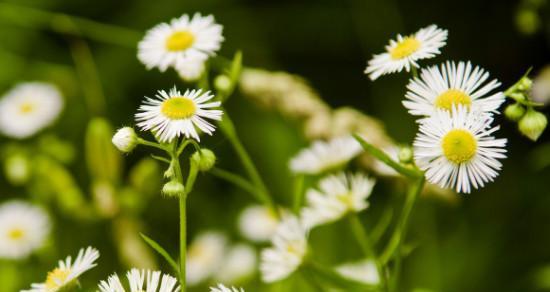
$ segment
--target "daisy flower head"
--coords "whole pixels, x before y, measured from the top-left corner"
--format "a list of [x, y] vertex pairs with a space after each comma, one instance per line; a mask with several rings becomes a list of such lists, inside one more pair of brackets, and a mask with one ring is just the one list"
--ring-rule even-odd
[[187, 269], [186, 278], [189, 285], [196, 285], [209, 278], [219, 271], [219, 270], [222, 265], [224, 257], [227, 251], [227, 239], [225, 235], [217, 231], [207, 231], [197, 235], [189, 247], [187, 252], [186, 271]]
[[307, 232], [298, 218], [289, 215], [288, 217], [284, 218], [278, 227], [275, 235], [272, 240], [272, 247], [262, 250], [261, 255], [261, 260], [260, 269], [263, 281], [269, 283], [284, 279], [296, 270], [300, 265], [307, 252]]
[[254, 274], [257, 264], [257, 252], [252, 246], [241, 243], [233, 246], [227, 251], [221, 267], [215, 275], [215, 280], [229, 284], [238, 283], [248, 278]]
[[95, 262], [99, 257], [99, 251], [92, 247], [88, 247], [85, 249], [82, 247], [73, 263], [71, 256], [69, 256], [63, 261], [59, 261], [58, 267], [48, 273], [45, 282], [41, 283], [35, 283], [31, 285], [31, 289], [21, 291], [24, 292], [53, 292], [60, 291], [63, 289], [70, 289], [74, 284], [75, 286], [77, 280], [80, 275], [96, 266]]
[[39, 82], [30, 82], [17, 85], [0, 99], [0, 132], [6, 136], [19, 139], [23, 139], [31, 136], [48, 126], [58, 117], [63, 107], [63, 99], [58, 89], [51, 84]]
[[227, 287], [222, 284], [218, 284], [218, 286], [214, 287], [210, 287], [210, 292], [244, 292], [244, 289], [240, 288], [231, 287]]
[[415, 160], [418, 167], [424, 171], [428, 181], [443, 188], [452, 188], [461, 193], [470, 193], [472, 186], [476, 189], [495, 179], [503, 164], [498, 160], [506, 157], [505, 152], [506, 139], [496, 139], [491, 135], [500, 128], [491, 126], [493, 119], [491, 115], [474, 111], [470, 111], [464, 106], [452, 107], [451, 112], [444, 110], [438, 110], [430, 117], [423, 120], [420, 125], [419, 131], [413, 143]]
[[365, 74], [368, 74], [370, 79], [375, 81], [379, 76], [399, 72], [405, 69], [407, 72], [411, 70], [411, 67], [419, 67], [417, 61], [423, 59], [431, 58], [440, 53], [440, 50], [446, 43], [448, 31], [440, 28], [435, 25], [430, 25], [409, 36], [397, 35], [396, 40], [390, 40], [390, 43], [385, 47], [386, 52], [375, 55], [368, 63]]
[[324, 178], [319, 182], [319, 189], [311, 189], [306, 192], [307, 204], [302, 211], [301, 216], [304, 226], [308, 229], [319, 225], [337, 220], [341, 218], [349, 212], [358, 212], [367, 208], [369, 204], [366, 200], [370, 195], [375, 184], [375, 180], [368, 177], [362, 173], [350, 174], [340, 173], [335, 175], [331, 175]]
[[192, 82], [198, 80], [202, 75], [205, 69], [205, 62], [199, 59], [193, 59], [195, 60], [190, 60], [181, 64], [176, 67], [176, 71], [181, 79], [188, 82]]
[[144, 291], [153, 292], [176, 292], [181, 291], [177, 279], [167, 274], [163, 274], [159, 271], [139, 270], [134, 268], [127, 272], [126, 278], [127, 277], [129, 289], [127, 291], [123, 286], [117, 274], [111, 275], [106, 281], [104, 280], [99, 283], [99, 288], [100, 292], [140, 292]]
[[253, 205], [244, 209], [239, 216], [238, 221], [238, 225], [240, 232], [245, 238], [255, 242], [264, 242], [270, 240], [275, 232], [280, 221], [274, 211], [267, 207], [262, 205]]
[[174, 87], [169, 91], [159, 90], [155, 98], [146, 98], [135, 116], [139, 127], [144, 131], [150, 130], [156, 135], [160, 142], [171, 142], [174, 138], [182, 136], [200, 141], [198, 128], [202, 132], [212, 135], [216, 128], [206, 119], [221, 121], [223, 111], [216, 109], [211, 109], [221, 105], [219, 101], [210, 101], [214, 96], [208, 91], [204, 93], [201, 89], [195, 90], [186, 90], [183, 94]]
[[439, 66], [434, 66], [421, 70], [420, 77], [411, 79], [407, 87], [406, 100], [402, 103], [408, 110], [410, 114], [420, 116], [429, 116], [438, 110], [442, 110], [451, 111], [452, 107], [462, 106], [475, 111], [497, 113], [500, 106], [506, 98], [502, 92], [492, 92], [501, 85], [498, 80], [494, 79], [488, 82], [489, 73], [483, 69], [477, 66], [474, 68], [470, 62], [453, 62], [449, 61]]
[[157, 25], [148, 31], [145, 36], [138, 45], [138, 58], [148, 69], [157, 68], [163, 72], [170, 67], [177, 68], [188, 62], [204, 62], [208, 57], [213, 55], [220, 49], [221, 43], [224, 39], [222, 35], [223, 27], [216, 23], [212, 15], [206, 16], [197, 13], [191, 17], [186, 14], [178, 18], [173, 19], [168, 23], [162, 23]]
[[9, 259], [21, 259], [26, 257], [44, 244], [45, 240], [49, 233], [51, 227], [49, 218], [45, 212], [41, 209], [23, 201], [10, 201], [0, 205], [0, 258]]
[[318, 140], [314, 142], [310, 147], [302, 150], [294, 157], [290, 160], [290, 168], [293, 173], [312, 174], [318, 174], [344, 165], [362, 152], [362, 146], [351, 136], [345, 136], [343, 137], [338, 137], [328, 141]]

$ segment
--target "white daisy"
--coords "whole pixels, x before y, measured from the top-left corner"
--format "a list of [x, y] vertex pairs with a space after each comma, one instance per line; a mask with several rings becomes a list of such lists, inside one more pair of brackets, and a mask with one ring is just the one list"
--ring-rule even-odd
[[129, 290], [126, 290], [122, 284], [117, 274], [110, 275], [106, 282], [104, 280], [99, 283], [99, 288], [101, 292], [141, 292], [145, 291], [150, 292], [177, 292], [181, 290], [177, 279], [167, 274], [163, 274], [159, 271], [139, 270], [134, 268], [127, 273], [127, 277]]
[[241, 233], [245, 238], [255, 242], [262, 242], [270, 240], [274, 234], [279, 223], [279, 221], [275, 213], [269, 208], [262, 205], [253, 205], [244, 209], [239, 216], [238, 221], [238, 226]]
[[425, 173], [427, 180], [444, 188], [455, 188], [457, 192], [469, 193], [472, 185], [475, 189], [484, 186], [485, 183], [493, 181], [503, 165], [497, 160], [505, 158], [505, 151], [506, 139], [495, 139], [491, 134], [499, 129], [498, 126], [491, 128], [493, 119], [490, 115], [469, 110], [465, 107], [452, 108], [451, 112], [444, 110], [436, 111], [433, 116], [424, 119], [420, 126], [419, 131], [414, 142], [414, 154], [416, 163]]
[[245, 244], [238, 244], [233, 246], [227, 251], [221, 267], [215, 275], [215, 279], [220, 282], [231, 284], [237, 283], [244, 280], [253, 275], [257, 265], [257, 255], [256, 251], [252, 246]]
[[361, 261], [343, 264], [337, 267], [336, 266], [336, 271], [343, 276], [366, 284], [370, 284], [374, 285], [378, 284], [380, 280], [376, 264], [372, 259], [361, 260]]
[[413, 35], [403, 37], [399, 34], [396, 40], [390, 40], [390, 44], [385, 47], [387, 52], [375, 55], [368, 63], [365, 73], [368, 74], [370, 79], [374, 80], [383, 75], [402, 71], [404, 68], [408, 73], [412, 66], [419, 67], [417, 61], [423, 59], [431, 58], [440, 53], [440, 50], [446, 43], [448, 33], [447, 30], [441, 29], [435, 25], [431, 25], [421, 29]]
[[29, 137], [51, 124], [59, 115], [63, 107], [63, 98], [57, 88], [51, 84], [39, 82], [30, 82], [17, 85], [0, 99], [0, 132], [9, 137], [21, 139]]
[[221, 102], [206, 102], [215, 97], [209, 91], [204, 93], [200, 90], [188, 90], [183, 94], [174, 87], [168, 92], [162, 90], [158, 91], [156, 98], [147, 98], [140, 107], [136, 116], [137, 125], [144, 131], [149, 130], [153, 131], [161, 142], [169, 142], [180, 135], [200, 141], [197, 128], [210, 135], [215, 131], [215, 127], [205, 119], [221, 120], [223, 112], [212, 108], [220, 106]]
[[48, 273], [46, 280], [42, 283], [35, 283], [31, 285], [31, 289], [21, 291], [24, 292], [55, 292], [66, 288], [68, 289], [74, 285], [79, 276], [88, 270], [96, 266], [95, 262], [99, 257], [99, 252], [94, 248], [88, 247], [80, 250], [74, 262], [73, 263], [70, 255], [63, 261], [59, 261], [59, 265], [55, 269]]
[[216, 287], [210, 287], [210, 292], [244, 292], [244, 289], [240, 288], [231, 287], [229, 288], [225, 286], [222, 284], [218, 284], [218, 286]]
[[275, 235], [272, 240], [272, 247], [262, 250], [260, 269], [263, 282], [274, 282], [286, 278], [298, 268], [307, 252], [307, 234], [299, 219], [293, 216], [289, 216], [282, 221], [279, 226]]
[[315, 189], [308, 190], [306, 194], [307, 204], [302, 211], [301, 216], [303, 224], [308, 229], [319, 225], [337, 220], [343, 217], [347, 212], [358, 212], [367, 208], [369, 204], [366, 200], [370, 195], [376, 181], [360, 173], [349, 174], [340, 173], [336, 175], [331, 175], [324, 178], [319, 182], [319, 190]]
[[0, 258], [9, 259], [20, 259], [28, 256], [35, 250], [41, 247], [44, 243], [50, 231], [50, 220], [46, 213], [40, 208], [22, 201], [10, 201], [0, 205]]
[[411, 79], [407, 87], [408, 91], [406, 95], [407, 100], [402, 102], [412, 115], [429, 116], [439, 109], [450, 111], [453, 106], [461, 105], [473, 110], [483, 112], [496, 112], [505, 99], [504, 93], [500, 92], [489, 93], [501, 85], [498, 80], [494, 79], [485, 84], [489, 77], [489, 73], [477, 66], [474, 69], [470, 62], [459, 62], [458, 65], [454, 62], [449, 61], [439, 67], [433, 66], [422, 70], [419, 78]]
[[189, 247], [187, 252], [186, 271], [186, 277], [188, 285], [196, 285], [214, 275], [220, 268], [222, 264], [224, 256], [227, 250], [227, 239], [225, 235], [216, 231], [208, 231], [197, 235]]
[[353, 137], [349, 136], [340, 137], [327, 141], [317, 140], [308, 148], [302, 150], [294, 157], [290, 160], [290, 168], [293, 173], [318, 174], [344, 165], [356, 156], [362, 152], [362, 146]]
[[192, 62], [196, 60], [205, 60], [219, 49], [223, 40], [222, 31], [223, 27], [215, 22], [212, 15], [204, 17], [197, 13], [191, 19], [188, 14], [175, 19], [168, 23], [161, 23], [149, 30], [138, 46], [138, 59], [149, 69], [156, 67], [163, 72], [170, 66], [177, 68], [187, 62]]

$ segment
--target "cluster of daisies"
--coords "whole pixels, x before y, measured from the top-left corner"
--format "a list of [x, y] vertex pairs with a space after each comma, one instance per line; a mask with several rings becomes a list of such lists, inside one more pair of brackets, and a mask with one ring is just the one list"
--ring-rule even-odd
[[[418, 117], [419, 131], [413, 143], [415, 163], [425, 173], [427, 180], [444, 188], [453, 188], [458, 192], [469, 193], [472, 187], [476, 189], [494, 180], [502, 166], [499, 160], [505, 158], [506, 139], [497, 139], [492, 135], [500, 128], [492, 125], [494, 114], [499, 113], [499, 108], [505, 100], [505, 95], [496, 89], [501, 85], [498, 80], [489, 78], [489, 72], [468, 62], [458, 62], [448, 61], [443, 64], [422, 68], [419, 75], [412, 77], [407, 86], [407, 92], [403, 104], [410, 114]], [[445, 44], [448, 32], [432, 25], [404, 38], [401, 34], [386, 47], [386, 52], [373, 57], [365, 71], [373, 81], [382, 75], [402, 71], [417, 70], [419, 60], [434, 57]]]

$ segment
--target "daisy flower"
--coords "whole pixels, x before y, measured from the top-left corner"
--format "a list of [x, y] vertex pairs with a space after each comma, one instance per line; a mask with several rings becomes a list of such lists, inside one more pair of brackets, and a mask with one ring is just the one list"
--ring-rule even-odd
[[144, 131], [152, 130], [161, 142], [171, 142], [173, 139], [182, 135], [188, 138], [192, 138], [200, 142], [200, 140], [197, 128], [211, 136], [216, 128], [205, 119], [210, 119], [220, 121], [223, 113], [221, 110], [211, 109], [220, 106], [221, 102], [206, 102], [215, 97], [208, 91], [203, 94], [202, 90], [188, 90], [183, 94], [174, 87], [168, 92], [162, 90], [158, 91], [156, 98], [147, 98], [140, 107], [136, 116], [137, 125]]
[[210, 287], [210, 292], [244, 292], [244, 289], [240, 288], [231, 287], [229, 288], [225, 286], [222, 284], [218, 284], [218, 286], [216, 287]]
[[186, 269], [186, 278], [189, 285], [196, 285], [214, 275], [220, 268], [227, 250], [227, 239], [225, 235], [216, 231], [208, 231], [197, 235], [189, 247], [187, 252]]
[[21, 291], [24, 292], [53, 292], [60, 291], [63, 289], [70, 289], [76, 282], [79, 276], [85, 272], [96, 266], [95, 262], [99, 257], [99, 252], [95, 248], [87, 247], [86, 249], [81, 248], [74, 262], [73, 263], [70, 255], [63, 261], [59, 261], [59, 265], [55, 269], [48, 273], [45, 282], [41, 283], [35, 283], [31, 285], [31, 289]]
[[336, 266], [336, 271], [344, 277], [358, 281], [367, 284], [375, 285], [379, 283], [380, 280], [376, 264], [372, 259], [360, 260], [362, 261], [343, 264], [337, 267]]
[[293, 216], [289, 216], [282, 221], [277, 229], [277, 231], [272, 240], [272, 247], [264, 249], [261, 254], [261, 260], [260, 269], [263, 281], [268, 283], [277, 281], [286, 278], [298, 268], [307, 252], [307, 234], [299, 219]]
[[408, 91], [406, 95], [406, 100], [402, 102], [411, 115], [429, 116], [439, 109], [450, 111], [452, 107], [461, 105], [469, 109], [482, 112], [490, 112], [497, 113], [499, 107], [504, 101], [506, 96], [501, 92], [491, 92], [501, 85], [496, 79], [486, 82], [489, 77], [489, 73], [479, 67], [473, 67], [470, 62], [459, 62], [458, 63], [448, 61], [439, 67], [433, 66], [422, 70], [419, 78], [412, 78], [407, 86]]
[[417, 61], [423, 59], [431, 58], [440, 53], [440, 50], [446, 43], [448, 33], [447, 30], [441, 29], [434, 25], [430, 25], [409, 36], [402, 37], [399, 33], [396, 40], [390, 40], [390, 42], [386, 47], [386, 52], [375, 55], [368, 63], [365, 74], [368, 74], [370, 79], [374, 80], [383, 75], [402, 71], [404, 68], [408, 73], [412, 66], [419, 67]]
[[294, 157], [290, 160], [290, 168], [293, 173], [313, 174], [318, 174], [344, 165], [356, 156], [362, 152], [362, 146], [353, 137], [349, 136], [340, 137], [327, 141], [317, 140], [308, 148], [302, 150]]
[[255, 249], [249, 245], [241, 243], [231, 247], [227, 252], [221, 266], [215, 276], [216, 281], [232, 284], [246, 279], [254, 273], [257, 263], [257, 254]]
[[126, 276], [128, 281], [129, 290], [126, 290], [122, 284], [117, 274], [111, 275], [105, 282], [104, 280], [99, 283], [100, 292], [140, 292], [144, 291], [153, 292], [176, 292], [181, 291], [177, 279], [167, 274], [163, 274], [159, 271], [139, 270], [134, 268], [128, 272]]
[[26, 257], [44, 244], [45, 240], [49, 233], [50, 229], [50, 220], [46, 213], [40, 208], [22, 201], [11, 201], [0, 205], [0, 258], [9, 259], [21, 259]]
[[181, 79], [185, 81], [191, 82], [195, 81], [199, 79], [203, 73], [205, 69], [205, 62], [201, 60], [196, 59], [194, 60], [190, 60], [181, 64], [176, 67], [176, 70]]
[[369, 204], [366, 200], [370, 195], [376, 181], [360, 173], [354, 174], [348, 174], [340, 173], [335, 175], [331, 175], [322, 179], [319, 183], [319, 190], [315, 189], [308, 190], [306, 194], [307, 204], [302, 211], [301, 216], [304, 226], [308, 229], [322, 224], [334, 221], [341, 218], [348, 212], [358, 212], [367, 208]]
[[57, 88], [50, 84], [38, 82], [30, 82], [17, 85], [0, 99], [0, 132], [9, 137], [20, 139], [30, 137], [51, 124], [59, 115], [63, 107], [63, 99]]
[[424, 119], [413, 144], [416, 164], [424, 171], [428, 181], [443, 188], [454, 188], [458, 192], [469, 193], [472, 186], [476, 189], [494, 180], [502, 166], [498, 159], [506, 158], [505, 151], [506, 139], [495, 139], [491, 134], [499, 129], [499, 126], [491, 128], [493, 119], [490, 115], [469, 110], [464, 106], [452, 107], [451, 112], [444, 110], [436, 111], [433, 116]]
[[255, 242], [262, 242], [269, 241], [274, 234], [279, 223], [279, 221], [275, 213], [269, 208], [262, 205], [251, 205], [243, 210], [239, 216], [238, 221], [238, 225], [240, 232], [245, 238]]
[[215, 22], [213, 15], [203, 16], [197, 13], [192, 18], [187, 15], [183, 15], [179, 18], [175, 18], [169, 23], [161, 23], [149, 30], [140, 42], [138, 46], [138, 59], [149, 69], [157, 67], [160, 71], [164, 71], [169, 67], [177, 68], [188, 62], [204, 61], [210, 56], [214, 55], [219, 49], [223, 40], [222, 31], [223, 27]]

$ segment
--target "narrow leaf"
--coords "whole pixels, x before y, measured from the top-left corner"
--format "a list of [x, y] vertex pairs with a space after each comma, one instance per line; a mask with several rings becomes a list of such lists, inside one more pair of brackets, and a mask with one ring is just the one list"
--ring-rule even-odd
[[156, 242], [142, 233], [140, 233], [140, 235], [147, 244], [157, 252], [169, 263], [176, 273], [177, 274], [179, 275], [179, 268], [175, 260], [169, 255], [167, 251]]

